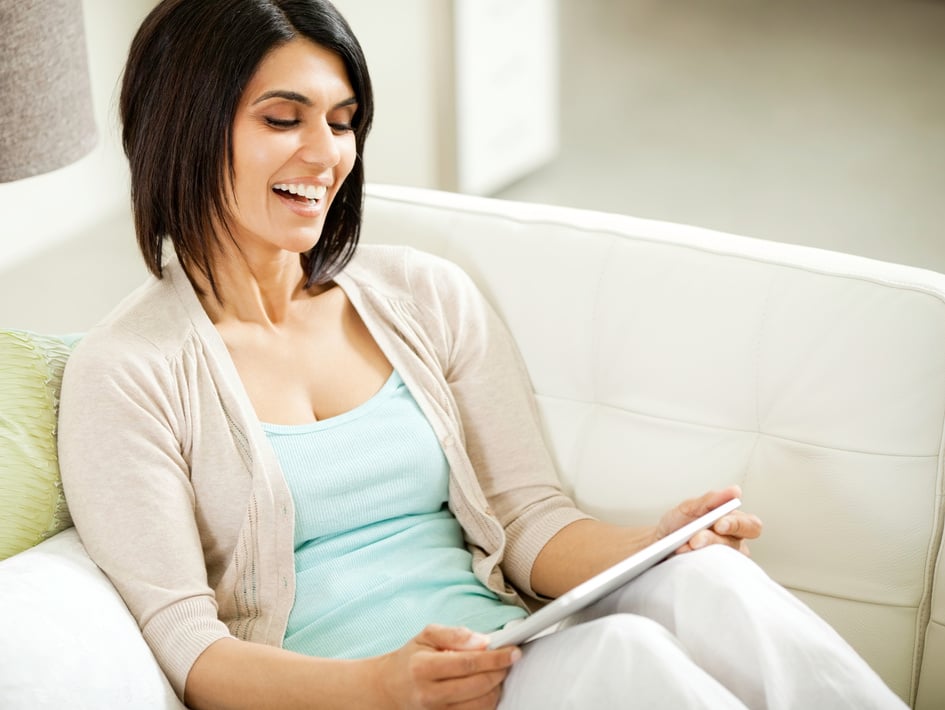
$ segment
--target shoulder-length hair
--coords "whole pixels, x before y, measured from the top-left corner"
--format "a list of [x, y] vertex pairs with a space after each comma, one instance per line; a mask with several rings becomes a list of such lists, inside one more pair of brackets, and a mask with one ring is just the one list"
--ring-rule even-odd
[[360, 233], [364, 187], [363, 148], [373, 117], [373, 93], [363, 51], [346, 21], [328, 0], [164, 0], [148, 15], [133, 40], [123, 76], [120, 99], [123, 147], [130, 163], [132, 204], [138, 244], [149, 270], [160, 279], [163, 273], [163, 244], [169, 238], [181, 264], [193, 282], [195, 268], [219, 298], [211, 261], [218, 244], [217, 228], [228, 225], [227, 192], [233, 178], [232, 127], [241, 96], [263, 58], [275, 48], [297, 38], [305, 38], [337, 54], [344, 63], [359, 106], [353, 120], [357, 157], [353, 168], [330, 207], [319, 242], [301, 259], [308, 286], [329, 281], [346, 265], [354, 253]]

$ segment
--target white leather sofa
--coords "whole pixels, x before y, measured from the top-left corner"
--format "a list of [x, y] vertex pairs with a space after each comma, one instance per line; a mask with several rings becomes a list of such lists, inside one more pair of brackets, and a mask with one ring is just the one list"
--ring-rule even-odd
[[[370, 187], [364, 240], [411, 244], [454, 260], [471, 274], [515, 334], [527, 363], [564, 485], [587, 511], [615, 522], [652, 522], [659, 512], [685, 497], [734, 482], [742, 484], [746, 508], [762, 516], [766, 527], [752, 554], [767, 571], [831, 622], [903, 698], [921, 710], [945, 708], [945, 563], [942, 559], [943, 493], [943, 430], [945, 426], [945, 275], [870, 260], [627, 217], [388, 186]], [[104, 577], [88, 562], [72, 529], [0, 564], [0, 608], [6, 617], [0, 637], [0, 706], [7, 708], [180, 708], [130, 618]]]

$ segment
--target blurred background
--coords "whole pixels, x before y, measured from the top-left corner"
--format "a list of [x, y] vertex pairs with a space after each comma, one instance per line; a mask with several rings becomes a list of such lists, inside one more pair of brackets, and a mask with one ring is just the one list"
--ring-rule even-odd
[[[351, 0], [335, 0], [364, 45], [375, 83], [377, 116], [365, 159], [370, 180], [610, 211], [691, 224], [752, 236], [831, 249], [945, 272], [945, 3], [941, 0]], [[131, 36], [155, 0], [83, 0], [84, 19], [99, 144], [88, 156], [55, 172], [0, 185], [0, 326], [61, 333], [88, 328], [145, 277], [131, 229], [126, 169], [119, 145], [115, 105], [120, 72]]]

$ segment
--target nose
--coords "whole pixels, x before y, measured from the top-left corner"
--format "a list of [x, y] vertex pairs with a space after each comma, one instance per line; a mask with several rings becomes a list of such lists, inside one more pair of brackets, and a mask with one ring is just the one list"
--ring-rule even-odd
[[324, 168], [332, 168], [340, 162], [341, 155], [336, 134], [326, 122], [317, 122], [308, 126], [302, 133], [302, 141], [298, 150], [298, 155], [304, 162]]

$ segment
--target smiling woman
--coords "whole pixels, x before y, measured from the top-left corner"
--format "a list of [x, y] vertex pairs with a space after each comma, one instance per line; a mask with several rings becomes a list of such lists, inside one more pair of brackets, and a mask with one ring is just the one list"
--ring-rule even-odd
[[[245, 2], [237, 13], [230, 2], [208, 2], [161, 2], [142, 24], [128, 55], [120, 103], [124, 147], [130, 163], [135, 224], [138, 241], [149, 269], [159, 277], [163, 271], [165, 239], [170, 239], [180, 260], [191, 274], [200, 273], [214, 292], [217, 288], [211, 262], [231, 221], [234, 196], [236, 117], [273, 104], [269, 127], [293, 129], [300, 108], [330, 113], [331, 124], [353, 138], [354, 154], [361, 157], [373, 117], [373, 93], [362, 49], [344, 21], [329, 3], [287, 2]], [[350, 166], [351, 178], [338, 182], [333, 193], [338, 203], [333, 211], [324, 210], [325, 238], [303, 259], [309, 285], [330, 280], [353, 254], [359, 232], [364, 179], [363, 164], [357, 159]], [[261, 80], [256, 69], [287, 65], [278, 58], [313, 52], [312, 63], [325, 62], [321, 70], [335, 72], [334, 80], [347, 90], [330, 105], [312, 103], [319, 97], [306, 95], [311, 79], [295, 87], [269, 76], [265, 87], [257, 84], [255, 93], [243, 88]], [[274, 48], [288, 50], [268, 56]]]
[[626, 529], [591, 519], [561, 491], [523, 363], [504, 326], [465, 273], [447, 261], [403, 247], [359, 246], [364, 146], [374, 108], [362, 48], [328, 0], [164, 0], [145, 21], [131, 45], [120, 101], [138, 241], [153, 277], [84, 338], [67, 362], [60, 395], [59, 467], [72, 519], [89, 554], [118, 589], [177, 694], [192, 708], [453, 708], [471, 710], [572, 707], [902, 707], [898, 700], [839, 636], [741, 554], [762, 531], [758, 518], [734, 510], [678, 548], [675, 557], [591, 608], [587, 621], [518, 647], [489, 648], [489, 635], [528, 615], [526, 599], [554, 597], [741, 494], [737, 485], [685, 500], [651, 525]]
[[[356, 161], [357, 146], [352, 124], [359, 105], [343, 63], [338, 55], [306, 39], [295, 39], [274, 49], [264, 58], [245, 90], [233, 122], [232, 156], [233, 174], [231, 198], [227, 206], [232, 244], [248, 261], [269, 261], [276, 250], [307, 254], [318, 243], [331, 202], [342, 188]], [[263, 249], [264, 254], [253, 256], [256, 249]]]

